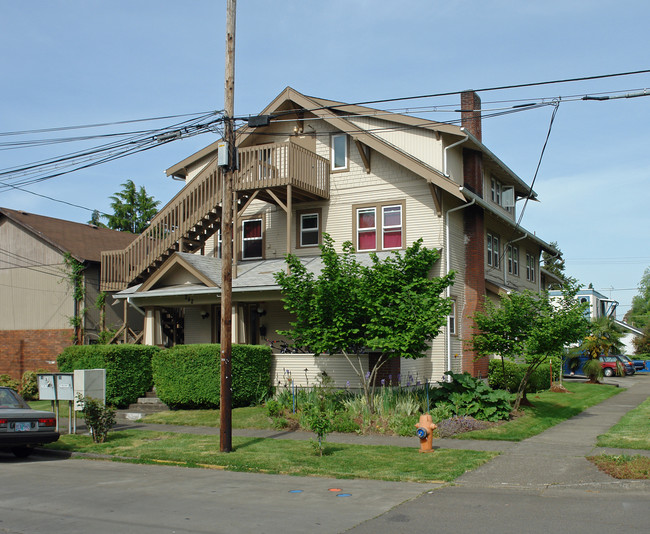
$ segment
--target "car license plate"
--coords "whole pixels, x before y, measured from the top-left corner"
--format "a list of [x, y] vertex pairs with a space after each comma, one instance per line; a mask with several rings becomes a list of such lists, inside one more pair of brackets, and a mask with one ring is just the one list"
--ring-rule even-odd
[[15, 431], [17, 432], [26, 431], [30, 431], [31, 429], [31, 423], [29, 422], [16, 422], [15, 425]]

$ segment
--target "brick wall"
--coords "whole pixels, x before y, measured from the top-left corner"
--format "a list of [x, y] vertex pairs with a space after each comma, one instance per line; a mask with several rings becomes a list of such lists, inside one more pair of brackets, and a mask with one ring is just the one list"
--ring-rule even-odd
[[56, 365], [48, 362], [54, 361], [64, 348], [71, 345], [74, 332], [72, 329], [61, 329], [57, 330], [6, 330], [0, 331], [0, 374], [7, 374], [16, 379], [20, 379], [25, 371], [31, 370], [33, 371], [41, 368], [49, 370], [56, 371]]

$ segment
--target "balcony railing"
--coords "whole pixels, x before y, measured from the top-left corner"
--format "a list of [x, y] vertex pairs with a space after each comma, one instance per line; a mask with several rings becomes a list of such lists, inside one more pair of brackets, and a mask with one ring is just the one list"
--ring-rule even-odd
[[311, 195], [315, 198], [329, 199], [329, 161], [293, 142], [278, 143], [252, 146], [239, 149], [239, 169], [235, 179], [235, 189], [240, 192], [280, 187], [291, 185], [303, 193]]

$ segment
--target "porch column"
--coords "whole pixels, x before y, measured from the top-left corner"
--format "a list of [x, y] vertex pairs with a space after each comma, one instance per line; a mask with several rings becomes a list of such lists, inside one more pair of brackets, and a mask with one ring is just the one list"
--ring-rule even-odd
[[160, 311], [155, 308], [145, 308], [143, 345], [160, 345], [162, 342], [162, 328], [161, 324]]

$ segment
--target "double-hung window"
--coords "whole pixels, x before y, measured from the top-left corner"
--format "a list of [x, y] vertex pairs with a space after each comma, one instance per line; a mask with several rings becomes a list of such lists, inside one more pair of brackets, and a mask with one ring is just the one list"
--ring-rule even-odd
[[382, 227], [383, 239], [383, 249], [398, 249], [402, 247], [402, 206], [400, 205], [382, 206], [382, 219], [383, 223]]
[[496, 234], [487, 233], [487, 264], [492, 267], [499, 268], [500, 260], [499, 256], [500, 250], [499, 238]]
[[348, 139], [346, 134], [336, 134], [331, 136], [331, 169], [334, 171], [346, 170], [348, 167]]
[[360, 251], [377, 250], [377, 234], [376, 207], [370, 207], [368, 208], [362, 208], [357, 210], [357, 250]]
[[242, 259], [263, 259], [263, 233], [262, 229], [263, 221], [260, 217], [260, 219], [250, 219], [242, 221]]
[[530, 254], [526, 254], [526, 279], [529, 281], [534, 282], [535, 280], [536, 261], [534, 256]]
[[517, 276], [520, 274], [518, 268], [519, 264], [519, 260], [518, 247], [510, 245], [508, 247], [508, 273]]
[[299, 247], [314, 247], [319, 245], [320, 239], [320, 212], [310, 212], [308, 213], [299, 213], [299, 220], [300, 227], [299, 234]]

